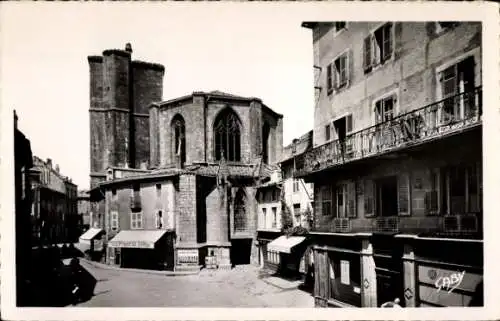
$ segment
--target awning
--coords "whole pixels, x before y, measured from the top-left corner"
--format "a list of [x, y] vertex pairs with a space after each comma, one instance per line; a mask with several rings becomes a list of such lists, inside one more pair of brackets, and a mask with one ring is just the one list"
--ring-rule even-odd
[[137, 248], [152, 249], [155, 247], [155, 243], [168, 231], [166, 230], [122, 230], [107, 244], [111, 247], [120, 248]]
[[99, 228], [90, 228], [90, 229], [83, 233], [79, 238], [81, 240], [91, 240], [98, 236], [101, 232], [104, 232], [104, 230]]
[[272, 242], [268, 243], [267, 248], [268, 250], [280, 252], [290, 254], [293, 247], [297, 246], [305, 240], [305, 237], [301, 236], [292, 236], [288, 237], [284, 235], [283, 235], [272, 241]]

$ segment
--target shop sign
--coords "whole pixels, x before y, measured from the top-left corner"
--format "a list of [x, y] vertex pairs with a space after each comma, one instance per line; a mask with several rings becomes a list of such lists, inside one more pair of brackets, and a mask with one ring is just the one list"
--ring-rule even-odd
[[119, 248], [143, 248], [150, 249], [154, 248], [154, 243], [143, 241], [111, 241], [110, 244], [111, 246]]
[[187, 263], [196, 264], [198, 261], [198, 250], [194, 249], [196, 250], [178, 250], [178, 262], [181, 263]]

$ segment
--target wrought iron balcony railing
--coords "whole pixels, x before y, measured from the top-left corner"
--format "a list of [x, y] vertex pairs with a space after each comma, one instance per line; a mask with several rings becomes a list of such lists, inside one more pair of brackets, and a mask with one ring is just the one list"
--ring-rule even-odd
[[482, 112], [482, 88], [478, 87], [473, 90], [456, 95], [401, 115], [389, 120], [351, 134], [342, 140], [335, 140], [310, 150], [296, 158], [296, 175], [301, 176], [348, 162], [372, 156], [432, 139], [480, 124]]

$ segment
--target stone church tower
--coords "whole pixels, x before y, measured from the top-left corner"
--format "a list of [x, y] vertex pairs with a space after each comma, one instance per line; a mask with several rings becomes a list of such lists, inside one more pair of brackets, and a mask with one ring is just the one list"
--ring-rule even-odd
[[153, 102], [162, 101], [162, 93], [164, 70], [164, 66], [159, 64], [144, 62], [131, 59], [132, 49], [131, 44], [126, 44], [125, 50], [114, 49], [106, 50], [99, 56], [88, 56], [90, 71], [90, 139], [91, 171], [90, 176], [91, 188], [96, 187], [98, 183], [106, 179], [106, 169], [110, 167], [147, 169], [150, 164], [149, 117], [149, 105]]

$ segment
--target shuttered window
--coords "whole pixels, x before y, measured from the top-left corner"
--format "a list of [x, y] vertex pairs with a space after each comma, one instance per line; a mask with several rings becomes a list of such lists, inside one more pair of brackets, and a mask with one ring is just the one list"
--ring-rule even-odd
[[335, 88], [338, 89], [342, 88], [342, 87], [346, 86], [349, 80], [349, 51], [336, 58], [334, 63], [335, 65]]
[[353, 121], [352, 114], [350, 114], [346, 116], [346, 133], [349, 133], [353, 131]]
[[372, 36], [370, 35], [364, 39], [364, 47], [363, 64], [364, 72], [367, 73], [371, 71], [372, 67]]
[[380, 123], [388, 121], [394, 118], [394, 107], [396, 100], [396, 95], [391, 95], [391, 96], [378, 100], [375, 105], [376, 119], [376, 123]]
[[332, 63], [327, 66], [326, 78], [327, 86], [327, 94], [329, 95], [333, 92], [334, 84], [334, 68]]
[[328, 216], [332, 215], [332, 190], [330, 186], [326, 185], [322, 186], [322, 190], [321, 194], [322, 200], [322, 213], [323, 215]]
[[347, 216], [346, 213], [346, 206], [345, 202], [346, 196], [346, 185], [344, 184], [340, 184], [336, 186], [336, 215], [338, 218], [342, 218]]
[[325, 125], [325, 141], [329, 141], [331, 138], [331, 128], [330, 124], [326, 124], [328, 125]]
[[386, 61], [391, 59], [394, 51], [393, 27], [393, 23], [387, 23], [382, 26], [366, 37], [363, 42], [363, 68], [365, 73], [371, 72], [372, 68], [380, 64], [382, 64]]
[[372, 217], [375, 215], [374, 192], [374, 181], [370, 179], [366, 179], [364, 182], [364, 208], [365, 216], [368, 217]]
[[398, 178], [398, 214], [401, 215], [410, 215], [410, 191], [409, 174], [406, 173], [401, 175]]
[[354, 218], [357, 216], [356, 203], [356, 182], [354, 181], [349, 181], [347, 185], [347, 217]]
[[439, 193], [440, 179], [439, 170], [430, 170], [429, 173], [430, 186], [430, 190], [426, 191], [425, 196], [425, 209], [427, 215], [435, 215], [439, 213]]

